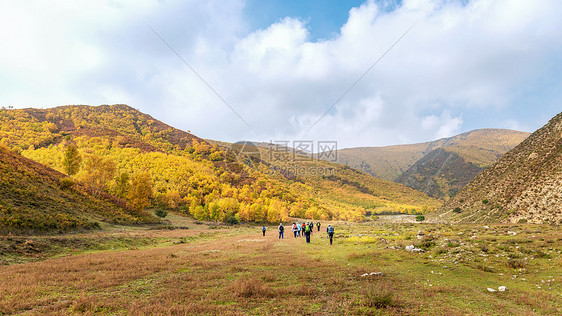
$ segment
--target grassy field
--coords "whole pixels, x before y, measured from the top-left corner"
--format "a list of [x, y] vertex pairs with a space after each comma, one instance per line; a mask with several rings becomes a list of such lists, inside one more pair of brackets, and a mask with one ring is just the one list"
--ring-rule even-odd
[[[0, 276], [0, 314], [248, 314], [253, 315], [282, 314], [305, 315], [339, 314], [392, 315], [398, 314], [463, 315], [470, 314], [505, 315], [562, 314], [562, 234], [557, 227], [525, 225], [505, 226], [416, 224], [377, 222], [358, 224], [334, 222], [336, 232], [333, 246], [329, 245], [324, 233], [314, 232], [311, 244], [306, 244], [303, 238], [293, 238], [288, 230], [284, 240], [279, 240], [274, 226], [262, 237], [259, 227], [232, 226], [216, 226], [193, 222], [170, 214], [171, 223], [183, 229], [135, 229], [112, 226], [97, 234], [32, 237], [2, 237]], [[407, 252], [406, 247], [412, 245], [421, 251]], [[506, 291], [498, 291], [499, 286], [506, 286]]]

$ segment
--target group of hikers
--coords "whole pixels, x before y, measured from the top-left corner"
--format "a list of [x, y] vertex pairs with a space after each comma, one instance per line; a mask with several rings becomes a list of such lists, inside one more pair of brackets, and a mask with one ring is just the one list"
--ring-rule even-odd
[[[313, 222], [307, 222], [301, 224], [297, 221], [296, 223], [292, 223], [292, 230], [294, 238], [301, 237], [305, 237], [306, 243], [310, 243], [310, 239], [314, 229], [315, 225]], [[327, 225], [326, 232], [328, 236], [331, 246], [333, 241], [334, 229], [332, 225]], [[279, 239], [284, 239], [284, 234], [285, 228], [281, 222], [278, 227]], [[317, 221], [316, 225], [318, 233], [321, 227], [321, 223]], [[262, 226], [262, 233], [265, 237], [266, 227]]]

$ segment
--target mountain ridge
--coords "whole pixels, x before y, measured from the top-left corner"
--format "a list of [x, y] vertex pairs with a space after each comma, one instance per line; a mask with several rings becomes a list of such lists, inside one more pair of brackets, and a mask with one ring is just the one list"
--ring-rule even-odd
[[[529, 135], [529, 133], [504, 129], [477, 129], [451, 137], [428, 142], [405, 145], [399, 145], [379, 147], [364, 147], [338, 150], [338, 162], [342, 163], [366, 172], [379, 178], [404, 184], [437, 198], [448, 198], [453, 195], [477, 174], [496, 160], [504, 153], [518, 144]], [[446, 165], [433, 166], [440, 163], [446, 164], [451, 161], [441, 159], [444, 155], [454, 156], [458, 172]], [[442, 168], [451, 171], [445, 174], [436, 172]], [[444, 149], [446, 153], [433, 151], [437, 149]]]

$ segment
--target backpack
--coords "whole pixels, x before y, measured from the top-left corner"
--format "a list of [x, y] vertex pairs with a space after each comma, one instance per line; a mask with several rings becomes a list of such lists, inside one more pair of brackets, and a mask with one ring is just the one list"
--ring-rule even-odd
[[310, 230], [310, 225], [306, 225], [305, 232], [310, 232], [311, 228]]
[[284, 226], [280, 225], [279, 228], [279, 230], [280, 232], [284, 232]]
[[328, 226], [328, 232], [329, 234], [333, 234], [334, 233], [334, 229], [331, 225], [329, 228]]

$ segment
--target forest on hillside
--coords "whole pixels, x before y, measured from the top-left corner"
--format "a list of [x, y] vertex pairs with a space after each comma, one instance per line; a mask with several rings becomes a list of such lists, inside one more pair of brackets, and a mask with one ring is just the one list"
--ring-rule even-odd
[[[259, 160], [259, 167], [251, 163], [252, 157], [233, 157], [226, 148], [211, 144], [189, 133], [171, 127], [126, 105], [106, 105], [94, 107], [81, 105], [42, 109], [0, 109], [0, 143], [28, 158], [64, 173], [88, 187], [93, 195], [103, 192], [110, 194], [138, 209], [149, 207], [169, 208], [191, 215], [196, 219], [235, 223], [240, 222], [275, 222], [292, 217], [362, 221], [368, 213], [387, 212], [420, 213], [431, 211], [439, 206], [440, 202], [416, 191], [394, 183], [380, 180], [345, 166], [315, 160], [304, 162], [291, 160], [285, 163], [302, 166], [304, 173], [289, 175], [283, 171], [290, 167]], [[329, 175], [306, 172], [306, 170], [333, 170]], [[71, 170], [73, 159], [76, 166]]]

